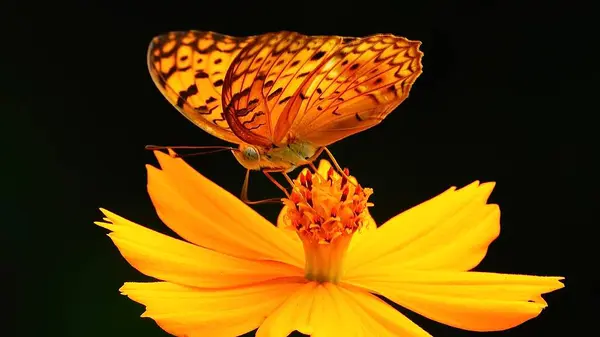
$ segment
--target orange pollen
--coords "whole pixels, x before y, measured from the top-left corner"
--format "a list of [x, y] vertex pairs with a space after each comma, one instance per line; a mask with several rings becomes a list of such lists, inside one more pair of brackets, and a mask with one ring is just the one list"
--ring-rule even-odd
[[317, 172], [313, 173], [308, 170], [303, 171], [294, 182], [293, 189], [289, 199], [284, 199], [284, 203], [288, 208], [288, 218], [302, 240], [327, 244], [344, 235], [351, 235], [359, 229], [367, 216], [365, 210], [371, 205], [368, 201], [369, 196], [374, 192], [369, 188], [362, 188], [359, 184], [348, 181], [349, 170], [344, 168], [344, 175], [339, 175], [330, 167], [325, 178]]

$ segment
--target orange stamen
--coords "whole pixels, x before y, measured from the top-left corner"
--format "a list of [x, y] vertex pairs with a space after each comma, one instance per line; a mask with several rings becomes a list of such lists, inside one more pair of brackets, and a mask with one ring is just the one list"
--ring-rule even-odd
[[[343, 259], [353, 234], [366, 222], [368, 202], [369, 197], [373, 191], [368, 188], [361, 188], [359, 184], [354, 184], [330, 168], [325, 178], [317, 172], [303, 171], [294, 182], [294, 186], [289, 199], [284, 199], [287, 209], [287, 216], [291, 224], [304, 244], [306, 263], [305, 270], [307, 279], [323, 282], [336, 282], [340, 277]], [[349, 171], [345, 168], [344, 172], [348, 177]]]

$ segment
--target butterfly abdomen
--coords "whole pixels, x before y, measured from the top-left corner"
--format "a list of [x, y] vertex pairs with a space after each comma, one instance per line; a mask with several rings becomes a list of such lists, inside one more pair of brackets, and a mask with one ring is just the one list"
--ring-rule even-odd
[[314, 156], [318, 149], [318, 148], [309, 143], [301, 141], [295, 140], [280, 147], [273, 147], [268, 150], [266, 150], [262, 156], [262, 168], [266, 168], [280, 170], [285, 172], [289, 172], [300, 166], [305, 165], [312, 161]]

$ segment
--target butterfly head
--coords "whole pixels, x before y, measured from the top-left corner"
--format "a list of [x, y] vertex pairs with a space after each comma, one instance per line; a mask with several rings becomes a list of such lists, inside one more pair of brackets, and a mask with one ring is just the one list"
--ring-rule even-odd
[[254, 170], [259, 170], [261, 167], [260, 162], [261, 164], [261, 153], [257, 147], [250, 145], [240, 144], [239, 149], [233, 151], [233, 154], [240, 164], [247, 169]]

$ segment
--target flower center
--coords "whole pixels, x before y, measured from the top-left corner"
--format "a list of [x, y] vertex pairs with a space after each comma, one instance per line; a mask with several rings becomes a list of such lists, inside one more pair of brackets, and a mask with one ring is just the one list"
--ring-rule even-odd
[[330, 165], [324, 165], [330, 168], [322, 170], [323, 161], [318, 171], [313, 173], [305, 169], [294, 182], [293, 190], [288, 199], [284, 199], [284, 203], [287, 207], [287, 219], [303, 243], [305, 254], [305, 275], [307, 279], [322, 282], [337, 282], [341, 276], [344, 257], [353, 235], [363, 224], [367, 223], [369, 215], [366, 208], [373, 205], [367, 202], [369, 197], [373, 192], [371, 188], [362, 188], [352, 176], [348, 181], [349, 172], [346, 168], [343, 175], [337, 174]]

